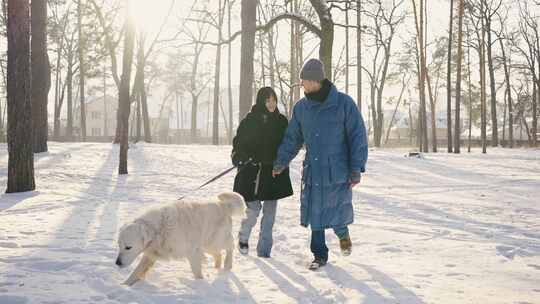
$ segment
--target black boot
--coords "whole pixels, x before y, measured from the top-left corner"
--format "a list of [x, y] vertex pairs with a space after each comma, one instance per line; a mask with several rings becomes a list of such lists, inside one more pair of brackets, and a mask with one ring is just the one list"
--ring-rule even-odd
[[316, 256], [309, 266], [308, 269], [313, 271], [317, 270], [321, 267], [325, 265], [326, 265], [327, 262], [321, 258], [317, 257]]
[[248, 243], [239, 242], [238, 247], [239, 252], [243, 255], [247, 255], [249, 250], [249, 248]]

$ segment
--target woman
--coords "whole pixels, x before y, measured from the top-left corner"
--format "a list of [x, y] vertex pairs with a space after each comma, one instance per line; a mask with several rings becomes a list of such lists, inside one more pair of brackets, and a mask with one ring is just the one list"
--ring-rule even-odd
[[257, 256], [262, 257], [270, 257], [273, 242], [272, 231], [276, 213], [277, 200], [292, 195], [292, 188], [288, 170], [277, 177], [272, 177], [273, 163], [288, 124], [286, 117], [281, 114], [277, 108], [277, 95], [271, 87], [265, 87], [258, 90], [256, 104], [252, 107], [251, 112], [241, 121], [233, 141], [232, 162], [239, 167], [234, 184], [234, 191], [240, 193], [247, 203], [246, 218], [242, 220], [239, 235], [239, 252], [247, 255], [249, 248], [248, 243], [251, 231], [256, 223], [261, 208], [263, 212], [257, 250]]

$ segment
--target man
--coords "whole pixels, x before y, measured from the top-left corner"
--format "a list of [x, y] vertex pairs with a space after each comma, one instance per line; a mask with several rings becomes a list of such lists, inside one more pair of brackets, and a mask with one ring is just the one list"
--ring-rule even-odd
[[352, 188], [360, 182], [361, 176], [365, 169], [368, 151], [366, 132], [362, 116], [352, 98], [344, 93], [338, 92], [336, 88], [325, 76], [323, 63], [316, 59], [310, 59], [305, 63], [300, 74], [301, 82], [306, 96], [298, 101], [294, 107], [292, 117], [274, 163], [273, 176], [278, 175], [286, 168], [305, 143], [306, 149], [305, 159], [303, 163], [301, 205], [301, 225], [306, 227], [311, 226], [311, 250], [315, 258], [308, 269], [315, 270], [326, 264], [328, 259], [328, 250], [325, 240], [325, 229], [332, 228], [339, 239], [342, 254], [346, 256], [351, 254], [352, 244], [347, 226], [353, 222]]

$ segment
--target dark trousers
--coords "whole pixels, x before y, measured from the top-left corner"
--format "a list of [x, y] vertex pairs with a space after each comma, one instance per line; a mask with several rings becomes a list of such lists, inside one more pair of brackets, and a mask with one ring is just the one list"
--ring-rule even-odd
[[[312, 230], [310, 248], [315, 258], [320, 258], [326, 262], [328, 259], [328, 249], [326, 245], [325, 236], [325, 230]], [[349, 236], [348, 226], [337, 228], [333, 228], [334, 232], [340, 240]]]

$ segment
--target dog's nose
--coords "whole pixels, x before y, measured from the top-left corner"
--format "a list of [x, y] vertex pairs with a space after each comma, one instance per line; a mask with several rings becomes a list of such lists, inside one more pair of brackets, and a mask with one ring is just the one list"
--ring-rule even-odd
[[118, 266], [122, 266], [122, 263], [119, 256], [116, 260], [116, 265]]

